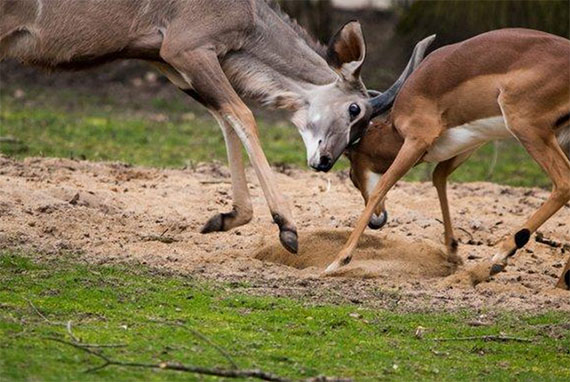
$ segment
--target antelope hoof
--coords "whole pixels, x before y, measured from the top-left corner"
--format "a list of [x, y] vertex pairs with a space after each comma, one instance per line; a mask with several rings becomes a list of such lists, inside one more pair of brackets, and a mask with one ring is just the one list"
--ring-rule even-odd
[[298, 236], [296, 232], [291, 230], [281, 230], [279, 235], [280, 241], [282, 245], [286, 250], [290, 252], [290, 253], [297, 254], [298, 250]]
[[505, 267], [505, 265], [503, 264], [496, 264], [496, 263], [492, 265], [490, 271], [490, 276], [492, 276], [499, 273], [504, 271]]
[[350, 255], [341, 255], [329, 265], [324, 272], [323, 275], [326, 276], [330, 275], [341, 268], [341, 267], [346, 265], [351, 262], [352, 256]]
[[340, 262], [337, 260], [335, 260], [326, 268], [322, 275], [325, 276], [329, 276], [340, 268], [341, 266]]
[[370, 229], [377, 230], [383, 227], [387, 222], [388, 216], [387, 211], [383, 210], [379, 217], [377, 214], [373, 214], [369, 221], [368, 226]]
[[200, 231], [203, 234], [207, 234], [207, 233], [224, 231], [224, 214], [219, 213], [215, 215], [207, 221]]

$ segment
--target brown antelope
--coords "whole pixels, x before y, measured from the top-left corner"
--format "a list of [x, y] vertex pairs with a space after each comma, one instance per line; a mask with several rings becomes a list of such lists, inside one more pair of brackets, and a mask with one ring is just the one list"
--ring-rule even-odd
[[156, 66], [176, 86], [205, 106], [218, 122], [224, 134], [232, 180], [233, 208], [231, 212], [216, 214], [202, 227], [202, 232], [224, 231], [250, 222], [253, 213], [242, 159], [240, 142], [245, 147], [260, 183], [275, 223], [279, 226], [281, 243], [291, 252], [297, 252], [297, 233], [290, 209], [276, 186], [272, 172], [260, 145], [255, 119], [241, 97], [247, 98], [272, 108], [285, 108], [292, 112], [292, 121], [300, 132], [307, 149], [308, 165], [319, 170], [328, 170], [357, 132], [368, 124], [372, 111], [367, 91], [359, 76], [366, 50], [360, 24], [356, 22], [347, 23], [332, 39], [328, 48], [319, 44], [268, 0], [9, 0], [0, 0], [0, 59], [14, 58], [24, 63], [51, 68], [76, 69], [116, 59], [143, 59]]
[[[548, 200], [521, 226], [499, 244], [491, 261], [490, 275], [503, 270], [509, 257], [525, 245], [534, 231], [570, 200], [570, 59], [570, 40], [542, 32], [522, 29], [505, 29], [485, 33], [460, 43], [443, 47], [431, 53], [408, 79], [397, 96], [387, 119], [372, 124], [361, 140], [346, 151], [351, 163], [351, 179], [365, 199], [366, 207], [348, 241], [334, 262], [326, 270], [331, 272], [350, 261], [352, 252], [368, 222], [373, 227], [381, 226], [387, 220], [382, 201], [391, 187], [415, 165], [420, 162], [438, 162], [433, 174], [433, 183], [437, 190], [444, 221], [445, 241], [448, 251], [455, 252], [457, 247], [452, 228], [446, 192], [447, 177], [479, 147], [487, 142], [514, 136], [553, 181], [553, 190]], [[383, 113], [389, 105], [377, 104], [373, 116]], [[563, 274], [568, 282], [570, 261]]]

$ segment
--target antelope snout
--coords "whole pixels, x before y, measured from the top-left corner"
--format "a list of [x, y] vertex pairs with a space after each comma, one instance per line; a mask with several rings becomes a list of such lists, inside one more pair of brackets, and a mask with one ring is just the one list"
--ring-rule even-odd
[[332, 155], [328, 154], [321, 154], [316, 161], [312, 161], [310, 164], [311, 167], [316, 170], [322, 172], [326, 172], [330, 170], [333, 166], [334, 165], [334, 161]]

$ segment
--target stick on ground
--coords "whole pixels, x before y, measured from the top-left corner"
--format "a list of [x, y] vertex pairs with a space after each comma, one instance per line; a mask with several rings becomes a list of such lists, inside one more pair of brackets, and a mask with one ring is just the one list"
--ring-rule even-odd
[[474, 336], [460, 337], [438, 338], [434, 338], [431, 340], [440, 342], [445, 341], [466, 341], [479, 340], [488, 341], [507, 342], [511, 341], [516, 342], [532, 342], [532, 340], [527, 338], [514, 337], [510, 336], [498, 335], [486, 335], [482, 336]]
[[163, 362], [157, 364], [119, 361], [112, 359], [101, 353], [79, 344], [62, 340], [58, 338], [49, 337], [46, 339], [73, 347], [101, 359], [105, 363], [85, 371], [87, 373], [93, 372], [111, 366], [131, 367], [140, 368], [171, 370], [190, 373], [230, 378], [252, 378], [264, 381], [279, 382], [352, 382], [352, 379], [344, 378], [321, 376], [298, 380], [280, 376], [257, 369], [233, 369], [211, 368], [189, 365], [184, 365], [175, 363]]

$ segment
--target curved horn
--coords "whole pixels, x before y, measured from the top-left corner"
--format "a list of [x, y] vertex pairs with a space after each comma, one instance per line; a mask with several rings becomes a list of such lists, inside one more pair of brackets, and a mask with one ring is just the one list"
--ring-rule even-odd
[[[373, 117], [380, 115], [390, 109], [395, 99], [401, 88], [407, 79], [419, 65], [423, 59], [426, 51], [429, 46], [437, 36], [435, 34], [423, 39], [417, 43], [412, 53], [412, 55], [406, 67], [400, 76], [392, 86], [388, 90], [373, 97], [369, 101], [373, 109], [372, 116]], [[370, 95], [374, 94], [369, 91]]]

